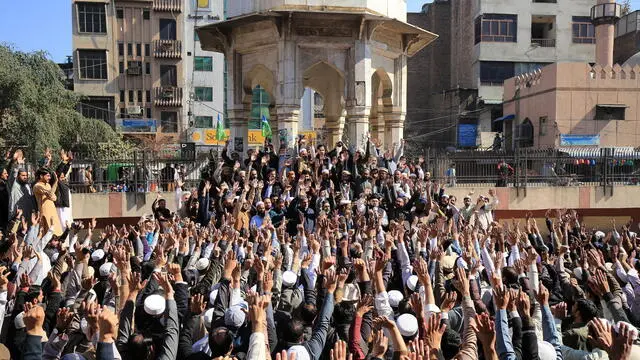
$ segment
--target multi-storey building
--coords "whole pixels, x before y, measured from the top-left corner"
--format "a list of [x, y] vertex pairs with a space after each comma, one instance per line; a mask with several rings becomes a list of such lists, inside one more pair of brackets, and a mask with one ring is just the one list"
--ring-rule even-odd
[[[184, 20], [184, 47], [186, 55], [183, 69], [186, 89], [184, 101], [185, 115], [183, 124], [196, 131], [200, 129], [215, 128], [217, 118], [225, 119], [225, 69], [224, 56], [219, 53], [202, 50], [195, 28], [224, 20], [224, 0], [186, 0]], [[204, 137], [200, 136], [195, 143], [203, 143]]]
[[183, 0], [72, 0], [73, 36], [74, 90], [87, 97], [80, 103], [80, 111], [86, 116], [104, 120], [124, 133], [135, 132], [179, 134], [183, 127], [184, 100], [186, 95], [183, 72], [184, 44]]
[[[519, 74], [527, 73], [554, 62], [576, 62], [593, 63], [595, 56], [595, 33], [589, 17], [591, 7], [596, 4], [596, 0], [529, 0], [525, 1], [479, 0], [471, 3], [458, 0], [437, 0], [432, 4], [425, 5], [422, 14], [409, 14], [408, 22], [428, 28], [449, 41], [441, 41], [426, 49], [425, 56], [429, 62], [429, 54], [450, 54], [449, 62], [438, 62], [437, 66], [418, 64], [414, 59], [409, 65], [408, 87], [412, 89], [412, 83], [421, 82], [422, 93], [410, 95], [420, 97], [407, 108], [407, 128], [420, 127], [421, 133], [440, 130], [422, 128], [436, 118], [444, 119], [448, 122], [437, 126], [456, 129], [448, 139], [442, 139], [442, 134], [436, 132], [439, 143], [432, 145], [451, 146], [467, 146], [480, 145], [483, 132], [489, 140], [491, 131], [502, 131], [501, 124], [503, 96], [503, 81]], [[448, 81], [428, 82], [424, 89], [424, 78], [434, 75], [434, 70], [440, 74], [449, 74]], [[430, 10], [448, 14], [447, 21], [430, 19]], [[469, 138], [478, 140], [469, 145]], [[424, 139], [427, 144], [430, 140], [427, 135]]]

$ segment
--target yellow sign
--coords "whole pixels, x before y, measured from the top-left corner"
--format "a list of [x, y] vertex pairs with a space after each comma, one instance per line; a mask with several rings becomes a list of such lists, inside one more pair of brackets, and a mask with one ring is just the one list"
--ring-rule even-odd
[[[189, 138], [193, 143], [212, 146], [216, 145], [221, 146], [225, 146], [226, 140], [230, 138], [230, 129], [225, 129], [225, 140], [219, 141], [217, 139], [217, 129], [193, 129]], [[258, 129], [259, 130], [248, 130], [248, 146], [263, 145], [265, 139], [262, 135], [262, 131]], [[305, 135], [305, 139], [312, 140], [317, 138], [317, 133], [314, 131], [301, 131], [299, 135]]]

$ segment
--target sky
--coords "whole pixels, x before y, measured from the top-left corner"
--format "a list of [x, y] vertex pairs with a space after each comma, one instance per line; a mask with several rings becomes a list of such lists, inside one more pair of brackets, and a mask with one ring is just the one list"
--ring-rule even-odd
[[[71, 0], [34, 0], [30, 1], [16, 0], [0, 0], [0, 43], [7, 43], [20, 50], [29, 52], [39, 50], [45, 50], [51, 59], [57, 62], [65, 62], [67, 56], [72, 54], [71, 33]], [[427, 0], [407, 0], [408, 12], [418, 12]], [[631, 0], [633, 10], [640, 9], [640, 0]]]

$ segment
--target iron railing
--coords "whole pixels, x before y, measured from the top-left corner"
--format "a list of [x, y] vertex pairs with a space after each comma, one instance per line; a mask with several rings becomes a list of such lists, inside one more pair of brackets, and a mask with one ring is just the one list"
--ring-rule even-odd
[[169, 86], [162, 86], [154, 88], [154, 103], [156, 106], [167, 107], [181, 107], [182, 105], [183, 89], [179, 87]]
[[556, 45], [556, 40], [554, 39], [532, 39], [531, 42], [531, 44], [535, 44], [540, 47], [555, 47]]
[[160, 40], [154, 40], [154, 56], [158, 58], [180, 59], [182, 55], [182, 45], [181, 40], [172, 40], [162, 39]]
[[[622, 148], [579, 149], [575, 148], [565, 149], [560, 148], [547, 150], [521, 149], [516, 152], [492, 151], [466, 151], [446, 152], [430, 149], [424, 150], [425, 171], [430, 171], [433, 178], [457, 186], [509, 186], [521, 188], [543, 186], [582, 186], [640, 185], [640, 149]], [[509, 165], [500, 171], [497, 166], [503, 162]], [[455, 164], [455, 179], [450, 175], [454, 173], [451, 169]]]
[[153, 10], [161, 12], [181, 12], [182, 8], [182, 0], [153, 0]]

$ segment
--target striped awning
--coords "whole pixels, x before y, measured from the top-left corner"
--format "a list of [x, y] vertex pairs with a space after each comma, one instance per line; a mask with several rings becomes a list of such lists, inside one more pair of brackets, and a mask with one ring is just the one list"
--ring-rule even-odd
[[[602, 157], [602, 152], [603, 148], [597, 147], [562, 147], [557, 150], [573, 158], [581, 158], [585, 159], [598, 158]], [[631, 147], [613, 147], [613, 158], [640, 159], [640, 149]]]

